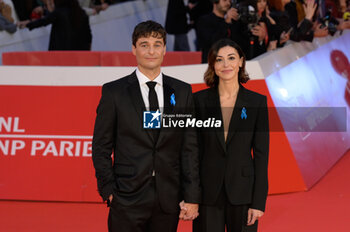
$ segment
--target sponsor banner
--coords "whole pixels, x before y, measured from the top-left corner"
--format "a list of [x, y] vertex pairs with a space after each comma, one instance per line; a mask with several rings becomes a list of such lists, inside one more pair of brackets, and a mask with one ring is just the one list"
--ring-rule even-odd
[[100, 95], [100, 87], [64, 87], [30, 86], [0, 86], [0, 199], [21, 199], [67, 201], [99, 201], [91, 158], [91, 145], [94, 121], [96, 109]]

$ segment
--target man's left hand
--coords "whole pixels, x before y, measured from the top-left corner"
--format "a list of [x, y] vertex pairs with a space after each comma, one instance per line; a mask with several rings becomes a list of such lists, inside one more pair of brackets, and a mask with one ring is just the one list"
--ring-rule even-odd
[[180, 205], [180, 209], [181, 209], [180, 213], [179, 218], [183, 220], [189, 220], [187, 221], [193, 220], [198, 217], [199, 213], [198, 212], [198, 204], [189, 203], [185, 203], [183, 200], [179, 205]]

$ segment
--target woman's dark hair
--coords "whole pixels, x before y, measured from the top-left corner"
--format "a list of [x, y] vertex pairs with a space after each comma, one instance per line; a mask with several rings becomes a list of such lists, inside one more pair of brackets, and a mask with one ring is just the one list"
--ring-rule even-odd
[[239, 69], [238, 75], [238, 79], [239, 83], [246, 83], [249, 79], [249, 77], [245, 70], [245, 66], [246, 60], [245, 56], [242, 50], [237, 43], [229, 39], [222, 39], [218, 41], [211, 47], [211, 48], [208, 55], [208, 67], [204, 75], [204, 80], [208, 87], [214, 87], [218, 86], [219, 82], [219, 77], [216, 75], [214, 66], [216, 61], [217, 56], [220, 49], [227, 46], [234, 48], [238, 53], [240, 58], [243, 58], [242, 66]]
[[158, 23], [151, 20], [143, 22], [140, 23], [136, 26], [132, 35], [132, 43], [135, 47], [138, 39], [142, 37], [149, 37], [151, 36], [156, 38], [163, 39], [164, 45], [166, 45], [166, 32], [164, 28]]
[[283, 11], [284, 11], [284, 8], [281, 0], [268, 0], [268, 3], [270, 7], [269, 8], [270, 10]]

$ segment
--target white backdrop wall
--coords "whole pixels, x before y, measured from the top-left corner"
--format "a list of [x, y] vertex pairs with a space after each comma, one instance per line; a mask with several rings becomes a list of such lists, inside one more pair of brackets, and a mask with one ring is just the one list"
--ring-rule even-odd
[[[102, 11], [99, 15], [94, 16], [90, 16], [90, 21], [93, 38], [92, 47], [93, 51], [131, 51], [131, 37], [134, 26], [142, 21], [149, 20], [153, 20], [165, 25], [165, 20], [168, 0], [136, 0], [110, 6], [106, 11]], [[339, 37], [339, 32], [333, 37], [329, 36], [325, 38], [314, 39], [313, 43], [305, 42], [295, 43], [285, 46], [285, 48], [267, 53], [254, 59], [260, 63], [264, 70], [264, 76], [266, 76], [303, 56], [335, 38]], [[51, 27], [50, 25], [45, 27], [35, 29], [31, 31], [27, 29], [19, 30], [12, 35], [4, 31], [0, 31], [0, 64], [2, 64], [2, 52], [25, 51], [47, 51], [49, 42], [49, 38]], [[196, 36], [193, 29], [188, 34], [191, 50], [195, 51], [194, 41]], [[168, 34], [167, 41], [167, 51], [173, 51], [174, 36]], [[13, 15], [16, 20], [17, 15]]]
[[[110, 6], [106, 11], [102, 11], [99, 15], [90, 16], [90, 23], [93, 37], [92, 50], [97, 51], [127, 51], [131, 50], [131, 37], [134, 26], [142, 21], [149, 20], [153, 20], [158, 22], [163, 25], [165, 24], [165, 19], [168, 0], [137, 0]], [[35, 29], [31, 31], [27, 29], [18, 30], [14, 34], [10, 34], [4, 31], [0, 31], [0, 55], [4, 52], [19, 51], [47, 51], [49, 42], [49, 37], [51, 29], [51, 25], [44, 27]], [[173, 36], [169, 36], [167, 42], [169, 45], [168, 50], [172, 50], [174, 40]], [[194, 46], [193, 42], [194, 38], [194, 33], [193, 31], [188, 34], [190, 35], [191, 47], [194, 51]], [[0, 57], [0, 65], [2, 62], [2, 57]], [[17, 18], [15, 14], [13, 18]]]

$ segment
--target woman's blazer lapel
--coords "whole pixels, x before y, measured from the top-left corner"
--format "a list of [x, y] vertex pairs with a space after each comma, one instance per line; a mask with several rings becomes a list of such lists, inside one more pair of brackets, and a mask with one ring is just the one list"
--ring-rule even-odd
[[244, 115], [243, 108], [247, 109], [248, 107], [249, 106], [247, 101], [246, 100], [246, 89], [241, 85], [240, 84], [239, 90], [237, 96], [236, 102], [234, 108], [231, 118], [227, 138], [226, 144], [229, 144], [232, 138], [236, 132], [238, 126], [240, 125], [241, 121], [241, 120], [245, 120]]
[[215, 128], [214, 128], [216, 135], [217, 138], [223, 149], [225, 155], [226, 151], [226, 147], [224, 135], [224, 128], [222, 115], [220, 101], [219, 95], [217, 86], [209, 90], [209, 92], [207, 102], [207, 110], [206, 110], [208, 118], [212, 118], [211, 117], [215, 118], [215, 120], [221, 120], [221, 127]]

